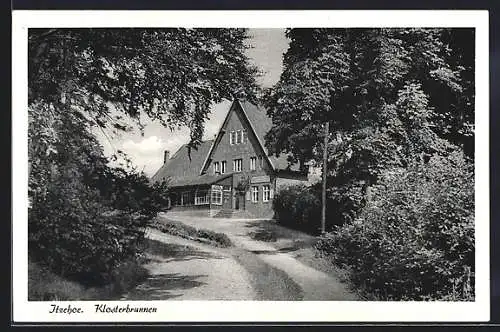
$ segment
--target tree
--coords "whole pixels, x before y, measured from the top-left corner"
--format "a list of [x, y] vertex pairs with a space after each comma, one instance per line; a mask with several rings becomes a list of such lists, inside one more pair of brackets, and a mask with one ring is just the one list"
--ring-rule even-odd
[[244, 42], [248, 37], [245, 29], [29, 29], [29, 103], [40, 100], [56, 105], [56, 109], [65, 108], [84, 114], [92, 123], [101, 127], [109, 126], [119, 130], [127, 128], [122, 122], [124, 115], [140, 122], [141, 113], [171, 129], [184, 125], [191, 129], [191, 138], [193, 145], [199, 143], [203, 134], [203, 124], [208, 115], [210, 104], [230, 99], [236, 94], [243, 94], [250, 99], [254, 98], [257, 88], [255, 81], [256, 69], [250, 65], [244, 52], [247, 47]]
[[318, 242], [317, 247], [337, 264], [351, 271], [351, 281], [379, 299], [428, 300], [473, 300], [474, 256], [473, 147], [474, 138], [473, 87], [474, 31], [465, 29], [290, 29], [287, 34], [291, 41], [284, 59], [284, 71], [276, 85], [266, 92], [264, 102], [274, 123], [266, 138], [266, 144], [273, 153], [291, 152], [296, 160], [309, 159], [320, 160], [323, 150], [321, 128], [325, 122], [329, 122], [331, 139], [328, 147], [329, 165], [328, 181], [329, 207], [338, 210], [328, 214], [330, 225], [338, 224]]
[[[265, 94], [264, 102], [273, 121], [273, 126], [266, 137], [267, 145], [272, 154], [292, 153], [296, 160], [311, 159], [319, 161], [322, 153], [321, 128], [326, 120], [330, 123], [331, 133], [336, 133], [335, 154], [331, 153], [329, 167], [337, 178], [343, 177], [345, 181], [361, 180], [369, 184], [375, 182], [380, 171], [389, 167], [404, 166], [412, 159], [437, 153], [444, 153], [453, 147], [447, 142], [459, 146], [471, 155], [470, 141], [473, 130], [473, 112], [470, 106], [473, 100], [472, 78], [473, 36], [469, 30], [439, 29], [291, 29], [286, 32], [291, 44], [284, 57], [284, 70], [278, 83]], [[461, 41], [460, 37], [466, 37], [467, 41]]]
[[[130, 129], [126, 120], [130, 118], [139, 123], [142, 114], [172, 129], [186, 124], [191, 130], [191, 146], [196, 147], [203, 135], [203, 124], [208, 114], [210, 105], [241, 94], [252, 100], [258, 90], [255, 80], [256, 69], [249, 64], [244, 52], [247, 35], [245, 29], [30, 29], [28, 38], [29, 62], [29, 85], [28, 94], [30, 123], [30, 193], [45, 188], [36, 182], [46, 178], [57, 159], [51, 158], [58, 153], [53, 149], [56, 138], [55, 127], [58, 121], [68, 121], [74, 124], [75, 137], [89, 136], [88, 130], [92, 127], [117, 131]], [[98, 145], [97, 141], [74, 143]], [[101, 149], [96, 146], [96, 152], [103, 158]]]
[[151, 184], [147, 177], [133, 168], [121, 167], [111, 169], [98, 141], [92, 133], [93, 128], [116, 131], [128, 130], [127, 119], [133, 119], [141, 126], [141, 116], [146, 116], [170, 128], [185, 125], [191, 129], [191, 147], [196, 147], [203, 135], [203, 124], [212, 103], [242, 95], [252, 100], [258, 90], [255, 81], [255, 68], [249, 65], [244, 53], [246, 30], [240, 29], [29, 29], [29, 85], [28, 102], [29, 124], [29, 195], [31, 202], [29, 214], [29, 247], [30, 257], [41, 261], [57, 273], [91, 283], [109, 282], [117, 265], [129, 259], [135, 259], [146, 225], [166, 204], [168, 189], [166, 182]]

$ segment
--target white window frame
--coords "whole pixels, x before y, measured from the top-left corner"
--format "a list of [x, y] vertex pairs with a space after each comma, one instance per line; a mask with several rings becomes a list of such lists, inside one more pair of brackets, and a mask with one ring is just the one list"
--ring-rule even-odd
[[258, 202], [259, 196], [259, 187], [257, 186], [252, 186], [251, 198], [254, 203]]
[[259, 162], [259, 167], [262, 171], [263, 167], [263, 157], [261, 154], [258, 158]]
[[[234, 159], [233, 162], [233, 171], [236, 172], [242, 172], [243, 165], [243, 161], [240, 157], [239, 159]], [[237, 167], [238, 166], [240, 167]]]
[[[222, 205], [222, 201], [223, 197], [222, 189], [213, 189], [212, 187], [211, 196], [211, 203], [215, 205]], [[215, 196], [213, 195], [216, 194]], [[217, 199], [214, 199], [215, 198]]]
[[236, 133], [236, 144], [241, 144], [242, 142], [242, 130], [237, 130]]
[[216, 174], [220, 172], [219, 164], [218, 160], [217, 162], [214, 162], [214, 174]]
[[226, 167], [227, 163], [224, 159], [224, 161], [221, 161], [221, 174], [225, 174], [226, 172]]
[[256, 162], [257, 158], [255, 157], [250, 157], [250, 170], [252, 171], [256, 170]]
[[206, 191], [205, 195], [201, 196], [200, 197], [198, 192], [196, 192], [195, 197], [195, 205], [206, 205], [210, 203], [210, 197], [208, 193], [208, 191]]
[[269, 202], [271, 197], [271, 190], [270, 185], [263, 185], [262, 188], [263, 193], [262, 198], [263, 196], [263, 202]]

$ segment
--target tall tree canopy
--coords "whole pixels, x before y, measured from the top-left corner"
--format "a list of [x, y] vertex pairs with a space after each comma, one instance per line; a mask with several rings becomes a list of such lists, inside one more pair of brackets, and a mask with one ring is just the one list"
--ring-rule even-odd
[[[264, 102], [273, 121], [272, 128], [266, 137], [266, 144], [273, 153], [291, 152], [296, 160], [322, 159], [324, 123], [329, 123], [329, 132], [326, 219], [328, 233], [315, 245], [331, 262], [348, 271], [351, 281], [363, 293], [376, 300], [474, 300], [474, 177], [472, 160], [474, 151], [474, 29], [292, 29], [287, 32], [291, 44], [284, 57], [284, 70], [278, 83], [266, 93]], [[319, 217], [313, 213], [320, 207], [318, 185], [308, 189], [290, 190], [278, 193], [275, 205], [282, 223], [313, 230], [319, 227]], [[290, 207], [302, 207], [299, 211]]]
[[144, 114], [170, 128], [185, 126], [190, 127], [192, 144], [196, 145], [202, 138], [204, 121], [207, 117], [211, 104], [232, 98], [236, 94], [243, 94], [248, 98], [253, 99], [258, 88], [255, 82], [256, 68], [251, 66], [244, 52], [247, 47], [244, 41], [248, 38], [246, 29], [119, 29], [29, 29], [29, 103], [39, 100], [54, 104], [59, 108], [85, 113], [99, 127], [111, 126], [116, 129], [126, 129], [122, 121], [124, 115], [137, 120]]
[[336, 134], [336, 152], [331, 154], [330, 159], [336, 171], [346, 179], [375, 180], [381, 169], [393, 166], [406, 166], [411, 159], [437, 153], [444, 153], [456, 145], [462, 148], [469, 156], [473, 156], [474, 92], [473, 86], [474, 34], [473, 29], [291, 29], [286, 32], [291, 44], [284, 57], [284, 70], [277, 85], [267, 91], [264, 101], [273, 120], [273, 127], [266, 137], [268, 148], [274, 153], [291, 152], [297, 160], [320, 159], [322, 148], [323, 123], [330, 121], [330, 132]]
[[[247, 33], [246, 29], [30, 29], [28, 38], [29, 54], [29, 87], [28, 94], [30, 122], [30, 188], [43, 191], [45, 177], [36, 178], [50, 172], [49, 163], [55, 163], [58, 159], [50, 157], [57, 153], [55, 145], [58, 135], [59, 121], [73, 123], [76, 137], [86, 137], [87, 134], [75, 132], [88, 131], [92, 126], [114, 131], [128, 130], [128, 119], [133, 119], [140, 125], [141, 114], [171, 129], [185, 125], [191, 129], [191, 146], [195, 147], [202, 139], [205, 120], [212, 104], [241, 95], [253, 100], [259, 89], [255, 81], [257, 72], [245, 56]], [[102, 156], [101, 148], [81, 142], [85, 146]]]

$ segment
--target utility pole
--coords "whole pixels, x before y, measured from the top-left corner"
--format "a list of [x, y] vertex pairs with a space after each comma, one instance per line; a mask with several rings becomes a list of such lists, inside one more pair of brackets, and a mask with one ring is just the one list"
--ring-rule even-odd
[[324, 127], [325, 132], [324, 133], [324, 149], [323, 154], [322, 187], [322, 205], [321, 226], [321, 234], [325, 233], [326, 219], [326, 186], [327, 170], [328, 148], [329, 125], [329, 123], [327, 120]]

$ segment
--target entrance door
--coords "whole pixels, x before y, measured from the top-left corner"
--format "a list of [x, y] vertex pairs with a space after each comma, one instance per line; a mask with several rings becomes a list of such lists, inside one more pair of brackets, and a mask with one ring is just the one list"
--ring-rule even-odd
[[235, 209], [238, 210], [240, 209], [240, 195], [238, 192], [235, 197]]
[[238, 210], [245, 210], [245, 193], [243, 192], [237, 192], [235, 198], [235, 209]]
[[229, 186], [229, 189], [224, 189], [223, 192], [223, 208], [226, 209], [232, 209], [232, 203], [231, 194], [232, 192]]

